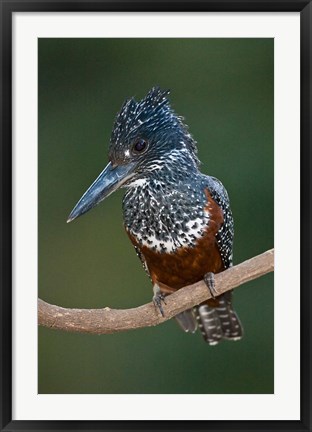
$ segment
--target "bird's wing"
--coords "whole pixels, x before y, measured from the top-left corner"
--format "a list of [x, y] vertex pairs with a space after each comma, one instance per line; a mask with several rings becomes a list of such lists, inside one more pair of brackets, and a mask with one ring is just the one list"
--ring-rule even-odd
[[224, 268], [232, 267], [233, 257], [233, 247], [234, 227], [234, 223], [229, 200], [228, 194], [222, 183], [216, 178], [207, 176], [208, 182], [207, 180], [206, 186], [210, 193], [212, 198], [221, 208], [223, 212], [223, 222], [216, 234], [217, 241]]

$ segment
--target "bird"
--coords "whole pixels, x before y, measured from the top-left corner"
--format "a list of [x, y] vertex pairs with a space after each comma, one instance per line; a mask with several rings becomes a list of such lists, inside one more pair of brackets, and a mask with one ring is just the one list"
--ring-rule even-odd
[[233, 265], [233, 249], [234, 223], [228, 194], [222, 183], [216, 178], [200, 172], [201, 165], [198, 155], [197, 143], [190, 133], [183, 117], [175, 113], [169, 99], [170, 90], [163, 90], [158, 86], [154, 86], [139, 102], [133, 97], [126, 99], [116, 117], [111, 134], [108, 152], [109, 163], [83, 195], [69, 215], [67, 223], [87, 212], [119, 188], [126, 188], [122, 204], [124, 227], [135, 250], [152, 282], [153, 288], [153, 301], [157, 312], [163, 315], [166, 296], [187, 285], [204, 280], [211, 294], [211, 298], [195, 307], [176, 315], [177, 322], [184, 331], [192, 333], [199, 329], [205, 341], [210, 345], [216, 345], [222, 340], [239, 341], [243, 335], [243, 327], [232, 305], [232, 290], [220, 295], [215, 295], [214, 275], [225, 270]]

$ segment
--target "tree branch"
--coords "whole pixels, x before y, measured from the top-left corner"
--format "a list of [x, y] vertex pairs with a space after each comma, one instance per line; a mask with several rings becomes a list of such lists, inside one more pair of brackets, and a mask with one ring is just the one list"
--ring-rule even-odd
[[[81, 333], [100, 334], [106, 334], [157, 325], [169, 319], [183, 311], [201, 303], [211, 297], [210, 293], [206, 285], [202, 280], [196, 283], [183, 288], [172, 294], [166, 298], [166, 304], [164, 307], [165, 317], [161, 316], [152, 303], [147, 304], [136, 308], [123, 310], [115, 310], [108, 307], [101, 309], [75, 309], [65, 308], [49, 304], [38, 298], [38, 321], [39, 325], [55, 329]], [[215, 285], [218, 295], [259, 277], [274, 270], [274, 248], [262, 254], [250, 259], [223, 272], [215, 275]]]

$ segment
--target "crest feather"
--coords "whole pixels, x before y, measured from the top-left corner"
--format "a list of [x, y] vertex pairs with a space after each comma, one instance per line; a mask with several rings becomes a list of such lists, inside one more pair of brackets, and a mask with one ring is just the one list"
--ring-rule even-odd
[[125, 142], [136, 134], [138, 129], [142, 126], [147, 130], [152, 131], [160, 130], [164, 131], [176, 128], [182, 133], [186, 145], [191, 152], [197, 164], [199, 164], [197, 156], [197, 150], [196, 143], [189, 133], [187, 125], [183, 121], [183, 117], [177, 115], [171, 108], [169, 99], [167, 97], [170, 93], [169, 89], [163, 90], [158, 86], [154, 86], [143, 99], [137, 102], [133, 97], [125, 100], [116, 118], [113, 129], [111, 138], [110, 147], [114, 147], [123, 146]]

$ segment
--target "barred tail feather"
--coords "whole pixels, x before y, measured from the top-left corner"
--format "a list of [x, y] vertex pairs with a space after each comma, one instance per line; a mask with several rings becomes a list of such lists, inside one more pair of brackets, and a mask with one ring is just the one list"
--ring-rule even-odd
[[226, 339], [233, 340], [233, 341], [240, 340], [243, 336], [243, 329], [239, 319], [236, 313], [232, 307], [232, 293], [231, 291], [224, 294], [218, 298], [220, 304], [216, 308], [221, 325], [223, 333], [223, 337]]
[[211, 345], [217, 345], [222, 339], [226, 339], [235, 341], [241, 339], [243, 335], [243, 328], [236, 313], [233, 309], [231, 300], [232, 296], [232, 292], [228, 292], [216, 298], [218, 304], [211, 306], [209, 305], [209, 301], [195, 308], [194, 309], [199, 328], [206, 342], [207, 342]]
[[215, 345], [219, 343], [223, 336], [220, 320], [217, 311], [213, 308], [206, 304], [202, 304], [194, 309], [199, 329], [206, 342], [210, 345]]

